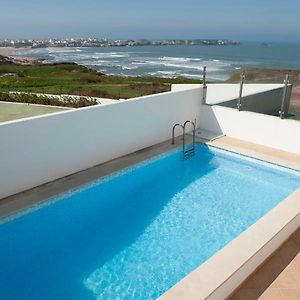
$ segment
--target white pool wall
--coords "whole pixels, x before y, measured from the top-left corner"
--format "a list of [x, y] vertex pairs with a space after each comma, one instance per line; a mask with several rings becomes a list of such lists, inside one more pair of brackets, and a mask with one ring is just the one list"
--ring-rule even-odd
[[[231, 136], [240, 139], [294, 153], [300, 154], [300, 145], [297, 141], [300, 128], [300, 122], [289, 120], [281, 120], [277, 117], [247, 112], [240, 112], [235, 109], [217, 106], [201, 105], [203, 98], [203, 89], [201, 85], [174, 85], [171, 92], [153, 95], [101, 105], [78, 109], [71, 111], [0, 123], [0, 199], [54, 180], [156, 144], [171, 138], [172, 125], [197, 118], [197, 127]], [[220, 87], [211, 86], [212, 90], [217, 89], [220, 101], [228, 97], [227, 86], [220, 83]], [[266, 96], [279, 86], [271, 85], [259, 86], [251, 92], [264, 92]], [[231, 87], [231, 95], [236, 94], [236, 85]], [[177, 130], [175, 134], [179, 134], [181, 130]]]
[[[243, 89], [242, 97], [243, 110], [274, 115], [278, 115], [281, 108], [284, 84], [244, 84]], [[220, 105], [233, 108], [237, 108], [237, 101], [239, 97], [240, 88], [240, 84], [225, 84], [207, 84], [205, 103], [211, 105]], [[190, 85], [184, 84], [178, 84], [176, 85], [172, 85], [172, 90], [175, 91], [187, 89], [189, 87], [198, 87], [203, 85], [195, 84]], [[285, 102], [284, 111], [288, 111], [290, 100], [292, 85], [288, 85], [287, 101]]]
[[299, 140], [300, 130], [300, 121], [287, 119], [281, 119], [278, 117], [261, 114], [245, 111], [239, 111], [235, 109], [217, 105], [213, 106], [206, 105], [202, 105], [200, 121], [200, 127], [203, 129], [208, 130], [246, 141], [300, 155], [300, 144]]
[[[178, 122], [182, 123], [188, 120], [199, 120], [201, 107], [202, 89], [198, 87], [189, 90], [165, 93], [142, 97], [110, 104], [100, 105], [69, 111], [8, 122], [0, 123], [0, 199], [74, 173], [156, 144], [171, 138], [173, 125]], [[181, 134], [179, 130], [175, 134]]]

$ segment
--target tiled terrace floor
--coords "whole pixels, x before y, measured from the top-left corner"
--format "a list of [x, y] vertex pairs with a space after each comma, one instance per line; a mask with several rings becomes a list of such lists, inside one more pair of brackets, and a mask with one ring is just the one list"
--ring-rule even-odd
[[300, 170], [300, 155], [260, 145], [248, 142], [230, 137], [226, 136], [217, 139], [213, 141], [207, 143], [214, 146], [230, 150], [231, 151], [236, 152], [268, 161], [288, 167]]
[[255, 273], [249, 277], [229, 300], [252, 300], [256, 299], [265, 300], [300, 300], [300, 227], [290, 238], [290, 239], [283, 244], [280, 249], [275, 252]]

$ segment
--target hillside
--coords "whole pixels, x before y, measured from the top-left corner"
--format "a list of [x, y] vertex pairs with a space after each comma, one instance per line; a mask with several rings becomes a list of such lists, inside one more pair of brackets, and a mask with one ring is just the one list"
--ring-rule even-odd
[[[245, 83], [283, 83], [286, 74], [290, 74], [290, 82], [295, 86], [299, 86], [300, 84], [300, 70], [282, 69], [276, 69], [256, 68], [248, 68], [250, 69], [245, 69]], [[240, 81], [241, 70], [237, 70], [233, 72], [232, 73], [230, 77], [226, 82], [231, 83], [236, 83]]]

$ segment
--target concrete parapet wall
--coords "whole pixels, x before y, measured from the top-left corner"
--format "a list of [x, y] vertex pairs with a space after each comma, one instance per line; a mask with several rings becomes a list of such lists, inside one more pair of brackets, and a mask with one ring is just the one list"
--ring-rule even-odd
[[217, 105], [213, 106], [206, 105], [202, 105], [200, 121], [200, 128], [227, 135], [231, 137], [270, 147], [293, 153], [300, 155], [300, 145], [299, 141], [300, 127], [300, 121], [285, 119], [282, 120], [278, 117], [261, 114], [245, 111], [239, 111], [235, 109]]
[[93, 106], [72, 111], [61, 112], [48, 115], [1, 123], [0, 128], [0, 199], [25, 190], [113, 159], [161, 142], [171, 138], [172, 126], [178, 122], [182, 123], [188, 119], [199, 119], [200, 114], [202, 91], [201, 87], [188, 90], [165, 93], [142, 97], [110, 104]]

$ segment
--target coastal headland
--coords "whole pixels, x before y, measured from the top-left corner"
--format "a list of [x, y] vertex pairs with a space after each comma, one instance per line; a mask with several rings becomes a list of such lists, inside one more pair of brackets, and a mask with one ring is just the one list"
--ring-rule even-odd
[[[106, 75], [84, 66], [73, 63], [51, 63], [44, 64], [42, 59], [14, 55], [17, 49], [19, 54], [21, 49], [27, 49], [29, 48], [0, 47], [0, 92], [14, 91], [36, 93], [65, 94], [107, 98], [116, 99], [126, 99], [156, 93], [165, 92], [170, 90], [171, 84], [180, 83], [201, 83], [201, 80], [182, 77], [177, 77], [165, 78], [149, 76], [145, 77], [141, 76], [118, 76]], [[291, 102], [291, 112], [296, 113], [300, 113], [300, 70], [284, 69], [250, 68], [245, 68], [246, 77], [244, 82], [251, 83], [282, 83], [286, 74], [290, 74], [290, 82], [294, 85]], [[225, 82], [230, 83], [239, 83], [242, 70], [234, 70]]]

